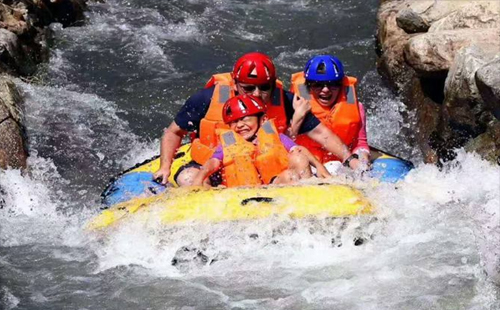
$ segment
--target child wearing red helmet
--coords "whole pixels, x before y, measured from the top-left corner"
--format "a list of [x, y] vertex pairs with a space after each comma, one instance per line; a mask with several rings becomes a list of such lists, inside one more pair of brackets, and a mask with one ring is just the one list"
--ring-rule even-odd
[[305, 148], [297, 145], [288, 137], [283, 134], [279, 134], [272, 120], [268, 120], [266, 113], [266, 106], [260, 98], [249, 95], [239, 95], [228, 100], [223, 106], [223, 122], [229, 125], [230, 130], [219, 130], [218, 134], [221, 142], [210, 159], [203, 165], [192, 181], [194, 185], [208, 184], [208, 177], [223, 167], [223, 183], [229, 187], [268, 184], [284, 184], [311, 177], [310, 165], [316, 166], [318, 177], [326, 177], [331, 176], [321, 163]]

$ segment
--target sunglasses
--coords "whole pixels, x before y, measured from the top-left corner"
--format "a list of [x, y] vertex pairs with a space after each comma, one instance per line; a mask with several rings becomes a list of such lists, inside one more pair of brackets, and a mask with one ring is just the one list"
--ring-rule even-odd
[[320, 82], [310, 82], [312, 83], [308, 83], [307, 86], [313, 89], [322, 89], [325, 87], [326, 87], [331, 90], [333, 89], [337, 89], [341, 87], [342, 86], [336, 83]]
[[254, 91], [258, 88], [260, 91], [264, 91], [265, 92], [271, 90], [271, 89], [273, 85], [270, 83], [266, 84], [258, 85], [246, 85], [244, 86], [240, 84], [240, 86], [244, 91], [245, 92], [249, 93]]

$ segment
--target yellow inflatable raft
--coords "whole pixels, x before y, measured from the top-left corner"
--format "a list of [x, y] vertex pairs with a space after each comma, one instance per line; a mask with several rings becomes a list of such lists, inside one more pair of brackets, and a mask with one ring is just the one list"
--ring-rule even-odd
[[[263, 187], [221, 189], [167, 188], [153, 181], [153, 172], [159, 169], [159, 158], [154, 158], [127, 170], [112, 180], [102, 195], [104, 205], [109, 207], [89, 223], [88, 227], [93, 230], [105, 228], [128, 218], [147, 220], [153, 217], [168, 225], [199, 221], [214, 222], [258, 219], [277, 215], [301, 218], [310, 216], [323, 217], [341, 217], [372, 214], [373, 208], [361, 192], [349, 186], [334, 184], [300, 185], [279, 187], [275, 186]], [[412, 163], [386, 154], [374, 148], [372, 152], [373, 164], [372, 175], [382, 181], [393, 182], [400, 180], [413, 168]], [[187, 152], [189, 145], [179, 148], [179, 152]], [[177, 164], [185, 164], [191, 159], [189, 157]]]
[[373, 213], [373, 208], [361, 192], [349, 186], [332, 184], [319, 184], [317, 185], [304, 185], [277, 187], [214, 189], [173, 188], [161, 194], [144, 198], [137, 198], [114, 205], [100, 214], [89, 223], [88, 228], [96, 230], [108, 227], [127, 218], [136, 218], [142, 220], [148, 220], [151, 216], [160, 219], [162, 223], [171, 225], [198, 221], [213, 222], [259, 219], [277, 215], [301, 218], [312, 216], [319, 217], [342, 217], [360, 215], [365, 215]]

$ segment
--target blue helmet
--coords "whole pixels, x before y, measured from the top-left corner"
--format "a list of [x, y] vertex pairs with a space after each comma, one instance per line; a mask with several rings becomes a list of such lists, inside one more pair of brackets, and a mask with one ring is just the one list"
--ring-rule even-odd
[[328, 55], [318, 55], [310, 59], [306, 64], [304, 69], [304, 73], [306, 81], [323, 82], [340, 82], [344, 77], [344, 71], [343, 66], [341, 62], [338, 58]]

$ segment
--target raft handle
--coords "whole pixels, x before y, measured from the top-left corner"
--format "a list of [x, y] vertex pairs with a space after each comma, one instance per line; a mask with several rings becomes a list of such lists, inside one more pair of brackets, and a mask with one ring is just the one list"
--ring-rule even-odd
[[241, 205], [244, 206], [251, 202], [268, 203], [270, 203], [274, 201], [275, 200], [271, 197], [249, 197], [251, 198], [247, 198], [241, 201]]

